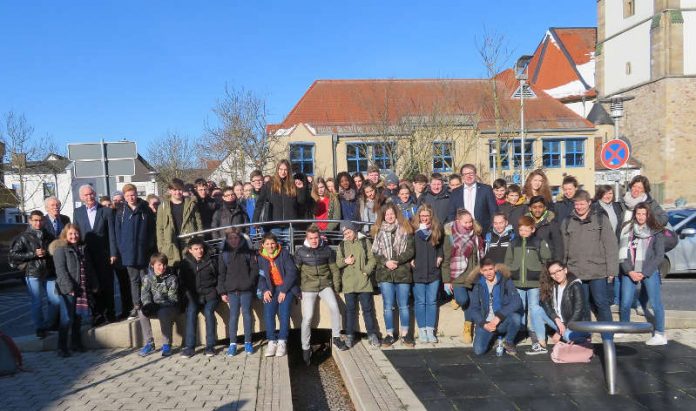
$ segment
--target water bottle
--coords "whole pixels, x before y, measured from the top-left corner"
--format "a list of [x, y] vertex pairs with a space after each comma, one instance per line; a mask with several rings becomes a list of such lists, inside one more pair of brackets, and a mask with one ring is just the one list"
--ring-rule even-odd
[[503, 356], [504, 350], [503, 342], [503, 338], [502, 337], [498, 337], [496, 348], [496, 356], [499, 357]]

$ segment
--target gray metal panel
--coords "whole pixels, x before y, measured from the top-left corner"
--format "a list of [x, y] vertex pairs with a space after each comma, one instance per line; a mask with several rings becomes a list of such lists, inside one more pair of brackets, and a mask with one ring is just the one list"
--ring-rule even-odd
[[[106, 155], [107, 159], [134, 159], [137, 157], [137, 153], [136, 144], [133, 142], [106, 142]], [[115, 173], [110, 173], [111, 174], [117, 174]]]
[[[68, 158], [73, 161], [86, 160], [102, 160], [102, 143], [81, 143], [79, 144], [68, 144]], [[135, 142], [124, 141], [122, 142], [105, 142], [107, 159], [133, 159], [137, 158], [137, 150]]]
[[104, 175], [103, 164], [101, 161], [75, 161], [74, 164], [75, 178], [82, 178], [99, 177]]
[[120, 159], [118, 160], [109, 160], [107, 163], [107, 171], [108, 175], [115, 176], [131, 176], [135, 174], [135, 159]]

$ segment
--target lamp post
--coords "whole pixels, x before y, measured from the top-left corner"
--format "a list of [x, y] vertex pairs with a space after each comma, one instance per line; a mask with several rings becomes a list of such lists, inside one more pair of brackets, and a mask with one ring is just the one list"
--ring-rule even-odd
[[521, 164], [520, 181], [523, 182], [525, 178], [525, 146], [524, 113], [524, 101], [525, 87], [528, 76], [528, 66], [533, 56], [529, 55], [523, 55], [516, 61], [514, 69], [516, 79], [520, 82], [520, 129], [521, 151]]
[[624, 108], [623, 101], [629, 101], [634, 99], [634, 96], [622, 96], [620, 95], [609, 98], [599, 99], [600, 103], [608, 103], [610, 106], [610, 115], [614, 122], [614, 136], [617, 140], [620, 136], [620, 132], [619, 127], [620, 120], [623, 116]]

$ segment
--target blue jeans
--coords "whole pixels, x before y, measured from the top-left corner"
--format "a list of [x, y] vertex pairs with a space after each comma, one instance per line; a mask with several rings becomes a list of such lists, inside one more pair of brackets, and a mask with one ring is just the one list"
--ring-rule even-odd
[[477, 324], [473, 343], [473, 347], [475, 355], [484, 355], [489, 349], [494, 335], [499, 335], [503, 337], [508, 344], [513, 344], [520, 327], [521, 321], [519, 313], [512, 313], [501, 322], [494, 333], [492, 333], [484, 329], [481, 325]]
[[76, 314], [76, 297], [68, 295], [60, 295], [59, 297], [60, 316], [60, 320], [58, 340], [58, 348], [62, 350], [68, 350], [68, 344], [69, 334], [70, 332], [71, 343], [70, 345], [74, 348], [82, 347], [81, 336], [81, 317]]
[[362, 292], [360, 293], [345, 293], [344, 297], [346, 305], [346, 324], [345, 331], [346, 335], [352, 337], [357, 327], [358, 301], [362, 309], [367, 335], [377, 334], [376, 322], [374, 316], [374, 304], [372, 292]]
[[439, 279], [429, 283], [414, 283], [413, 288], [415, 317], [419, 328], [429, 328], [434, 329], [436, 323], [438, 310], [437, 301], [438, 292], [440, 285], [440, 281]]
[[202, 308], [205, 319], [206, 329], [206, 348], [213, 348], [216, 341], [216, 321], [214, 311], [218, 304], [217, 300], [208, 301], [203, 304], [199, 304], [196, 298], [195, 300], [192, 294], [187, 291], [186, 322], [185, 347], [194, 349], [196, 345], [196, 334], [198, 326], [198, 313]]
[[471, 298], [470, 296], [471, 290], [465, 287], [461, 286], [456, 286], [456, 284], [453, 288], [453, 295], [454, 299], [460, 306], [464, 314], [465, 322], [468, 318], [468, 308], [469, 302]]
[[[583, 292], [586, 307], [590, 307], [590, 296], [597, 311], [597, 319], [600, 321], [612, 321], [613, 319], [610, 309], [609, 299], [607, 292], [607, 278], [600, 278], [602, 279], [582, 280]], [[613, 333], [602, 333], [601, 335], [603, 340], [608, 340], [613, 339]]]
[[379, 285], [383, 300], [384, 317], [386, 332], [387, 335], [393, 335], [394, 329], [394, 309], [395, 299], [398, 304], [399, 312], [399, 321], [402, 335], [408, 334], [409, 328], [409, 311], [408, 302], [411, 284], [405, 283], [380, 282]]
[[[278, 288], [275, 288], [272, 298], [272, 301], [268, 303], [264, 303], [264, 317], [266, 332], [266, 337], [268, 341], [287, 340], [289, 334], [291, 305], [294, 299], [294, 294], [291, 292], [286, 293], [284, 301], [281, 303], [278, 302], [278, 296], [280, 292]], [[278, 316], [280, 325], [279, 331], [276, 335], [276, 316]]]
[[[25, 281], [31, 300], [31, 316], [36, 330], [44, 330], [52, 327], [57, 319], [61, 302], [60, 296], [56, 292], [55, 279], [42, 279], [35, 277], [25, 277]], [[42, 301], [45, 296], [47, 300], [47, 308], [45, 316], [43, 311]]]
[[539, 288], [531, 288], [529, 289], [517, 289], [519, 295], [522, 301], [521, 324], [521, 328], [527, 328], [527, 317], [529, 317], [529, 324], [533, 332], [537, 333], [537, 331], [534, 327], [533, 315], [542, 309], [539, 304]]
[[[665, 313], [663, 304], [661, 300], [661, 278], [658, 270], [649, 277], [645, 277], [641, 282], [641, 295], [644, 289], [648, 299], [653, 309], [655, 321], [655, 331], [663, 333], [665, 329]], [[628, 303], [636, 293], [637, 283], [631, 280], [626, 274], [622, 280], [622, 296], [620, 310], [620, 320], [623, 322], [630, 322], [630, 311], [631, 307]], [[645, 310], [645, 303], [643, 307]]]
[[[621, 284], [625, 275], [621, 274], [614, 277], [613, 286], [614, 287], [610, 286], [607, 288], [611, 288], [609, 296], [611, 305], [621, 305]], [[647, 297], [644, 292], [640, 294], [636, 291], [632, 301], [631, 308], [637, 308], [639, 304], [639, 297], [643, 306], [644, 306], [647, 301]]]
[[229, 309], [229, 327], [230, 343], [235, 343], [237, 332], [240, 313], [240, 308], [243, 318], [244, 338], [244, 342], [251, 342], [252, 338], [252, 319], [251, 306], [253, 297], [253, 293], [250, 291], [239, 291], [228, 293]]
[[[543, 330], [543, 334], [537, 334], [540, 341], [544, 341], [546, 338], [546, 325], [547, 325], [557, 332], [558, 328], [557, 324], [542, 310], [542, 312], [535, 318], [539, 321], [540, 325]], [[578, 343], [586, 341], [590, 337], [590, 333], [572, 331], [566, 327], [564, 334], [562, 335], [562, 339], [567, 342], [573, 342]]]

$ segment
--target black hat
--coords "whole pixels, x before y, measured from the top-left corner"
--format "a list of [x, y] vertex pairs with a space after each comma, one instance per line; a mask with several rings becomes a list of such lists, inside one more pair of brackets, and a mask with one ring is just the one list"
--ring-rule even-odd
[[359, 231], [358, 227], [359, 226], [351, 221], [342, 221], [340, 225], [340, 228], [341, 232], [342, 232], [347, 229], [351, 230], [357, 233]]

